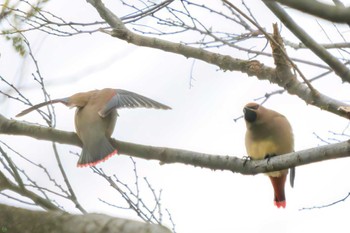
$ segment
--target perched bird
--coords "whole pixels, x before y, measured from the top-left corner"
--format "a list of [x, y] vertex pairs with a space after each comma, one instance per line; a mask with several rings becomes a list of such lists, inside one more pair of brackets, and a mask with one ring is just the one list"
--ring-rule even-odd
[[[244, 108], [244, 118], [246, 122], [246, 127], [245, 144], [248, 155], [251, 159], [263, 159], [284, 154], [294, 151], [294, 140], [291, 126], [285, 116], [275, 111], [266, 108], [256, 103], [247, 103]], [[284, 209], [286, 205], [285, 190], [285, 183], [288, 172], [288, 170], [282, 170], [280, 171], [270, 172], [266, 174], [271, 180], [274, 191], [274, 203], [278, 208], [283, 207]], [[290, 181], [292, 187], [294, 186], [295, 168], [291, 168]]]
[[118, 114], [117, 113], [117, 109], [122, 108], [136, 108], [140, 107], [160, 109], [171, 109], [170, 107], [138, 94], [129, 91], [118, 89], [105, 88], [105, 89], [78, 93], [69, 97], [52, 100], [35, 105], [27, 109], [16, 115], [17, 118], [45, 105], [57, 103], [62, 103], [69, 107], [77, 107], [75, 114], [75, 126], [76, 132], [82, 142], [83, 146], [81, 154], [77, 165], [78, 167], [93, 166], [100, 162], [104, 161], [118, 152], [111, 144], [110, 139], [113, 132]]

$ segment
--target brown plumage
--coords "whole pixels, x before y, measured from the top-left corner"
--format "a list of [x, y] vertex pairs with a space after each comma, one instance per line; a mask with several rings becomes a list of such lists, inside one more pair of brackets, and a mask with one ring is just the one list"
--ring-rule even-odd
[[57, 99], [41, 103], [33, 106], [16, 115], [18, 117], [26, 114], [45, 105], [57, 103], [62, 103], [69, 107], [77, 107], [75, 115], [75, 125], [76, 131], [83, 144], [82, 152], [77, 165], [78, 167], [93, 166], [100, 162], [104, 161], [113, 155], [117, 153], [117, 151], [110, 142], [110, 139], [115, 127], [117, 116], [117, 109], [122, 108], [136, 108], [140, 107], [160, 109], [171, 109], [171, 108], [151, 99], [129, 91], [118, 89], [105, 88], [101, 90], [95, 90], [86, 92], [78, 93], [66, 98]]
[[[256, 103], [248, 103], [244, 108], [244, 119], [245, 117], [247, 132], [246, 130], [245, 141], [246, 149], [249, 156], [253, 159], [264, 159], [272, 156], [276, 156], [295, 151], [294, 150], [294, 140], [291, 126], [285, 116], [275, 111], [266, 108]], [[274, 192], [274, 204], [278, 207], [286, 207], [286, 201], [284, 188], [287, 174], [288, 174], [288, 169], [279, 171], [267, 173], [273, 186]], [[295, 169], [291, 168], [290, 181], [292, 188], [294, 184]]]

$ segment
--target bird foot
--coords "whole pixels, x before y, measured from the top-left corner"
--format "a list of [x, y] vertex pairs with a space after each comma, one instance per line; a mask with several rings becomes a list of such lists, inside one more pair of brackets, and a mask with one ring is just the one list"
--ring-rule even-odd
[[243, 165], [244, 167], [246, 165], [247, 161], [249, 161], [253, 159], [249, 156], [243, 156], [242, 160], [243, 159], [244, 160]]
[[264, 158], [265, 159], [267, 159], [267, 163], [269, 163], [270, 159], [275, 156], [277, 155], [273, 153], [274, 154], [266, 154]]

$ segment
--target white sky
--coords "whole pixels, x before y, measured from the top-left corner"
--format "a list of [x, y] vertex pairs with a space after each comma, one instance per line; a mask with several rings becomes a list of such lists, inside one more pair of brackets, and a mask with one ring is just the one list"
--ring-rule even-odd
[[[236, 123], [232, 120], [241, 115], [243, 105], [279, 87], [238, 72], [221, 72], [215, 67], [199, 61], [195, 63], [193, 74], [196, 80], [193, 87], [189, 89], [192, 60], [181, 56], [150, 49], [137, 47], [100, 33], [67, 38], [59, 38], [30, 32], [29, 37], [52, 98], [65, 97], [77, 92], [106, 87], [125, 89], [147, 96], [172, 107], [172, 111], [142, 110], [120, 110], [117, 125], [113, 136], [117, 139], [149, 145], [177, 148], [215, 154], [238, 156], [246, 155], [244, 145], [245, 124], [241, 119]], [[286, 185], [287, 207], [284, 211], [274, 207], [272, 189], [269, 179], [263, 175], [245, 176], [229, 172], [215, 171], [177, 164], [159, 166], [159, 162], [136, 159], [140, 178], [146, 176], [156, 190], [162, 189], [162, 205], [170, 210], [178, 233], [208, 232], [308, 232], [327, 231], [348, 232], [350, 225], [348, 218], [349, 201], [328, 208], [309, 211], [298, 211], [302, 208], [327, 204], [343, 197], [350, 191], [349, 176], [349, 159], [342, 159], [298, 167], [294, 190]], [[297, 150], [315, 147], [322, 143], [314, 137], [313, 131], [326, 138], [332, 137], [327, 130], [341, 132], [346, 126], [348, 121], [307, 105], [295, 96], [282, 95], [271, 98], [265, 106], [285, 114], [293, 126]], [[102, 179], [93, 174], [89, 169], [76, 169], [77, 158], [68, 152], [80, 152], [80, 148], [63, 145], [58, 145], [62, 160], [81, 203], [87, 210], [123, 217], [136, 218], [134, 213], [109, 207], [97, 200], [98, 197], [122, 206], [120, 196]], [[30, 60], [23, 62], [13, 51], [9, 43], [1, 40], [0, 74], [19, 86], [25, 86], [24, 92], [34, 103], [42, 101], [40, 89], [32, 79], [31, 73], [35, 71]], [[1, 135], [1, 139], [31, 159], [51, 167], [56, 164], [49, 142], [40, 141], [30, 138]], [[54, 0], [47, 9], [53, 9], [63, 17], [82, 22], [86, 19], [92, 21], [98, 18], [93, 8], [83, 0], [66, 3]], [[127, 156], [115, 156], [99, 166], [110, 174], [115, 173], [126, 182], [133, 182], [132, 164]], [[348, 85], [342, 85], [338, 77], [331, 75], [313, 84], [322, 92], [343, 101], [348, 100]], [[61, 105], [56, 105], [57, 129], [74, 131], [73, 118], [75, 112]], [[1, 114], [11, 118], [25, 107], [17, 102], [1, 99]], [[32, 113], [22, 119], [32, 122], [41, 122], [37, 113]], [[307, 77], [312, 77], [319, 72], [300, 65]], [[34, 169], [29, 172], [44, 185], [48, 182]], [[268, 28], [275, 20], [268, 16], [263, 26]], [[0, 196], [0, 203], [13, 203], [7, 199]], [[272, 66], [273, 60], [265, 58], [264, 63]], [[69, 203], [66, 209], [77, 212]], [[320, 28], [310, 28], [321, 35]], [[262, 4], [260, 11], [269, 12]], [[298, 55], [297, 51], [288, 51], [292, 54]], [[53, 171], [54, 176], [59, 177], [58, 173]]]

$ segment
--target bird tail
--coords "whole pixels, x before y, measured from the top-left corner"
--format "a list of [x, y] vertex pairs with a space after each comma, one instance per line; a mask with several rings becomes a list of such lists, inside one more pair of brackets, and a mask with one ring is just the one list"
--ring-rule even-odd
[[95, 165], [108, 159], [117, 153], [117, 151], [106, 137], [103, 137], [100, 141], [92, 143], [86, 143], [86, 145], [83, 145], [82, 153], [81, 154], [77, 164], [77, 167], [86, 167], [95, 166]]
[[296, 171], [295, 172], [295, 167], [291, 167], [293, 168], [290, 168], [290, 176], [289, 174], [290, 180], [290, 184], [293, 189], [294, 187], [294, 183]]
[[285, 190], [284, 190], [286, 179], [287, 174], [282, 174], [281, 176], [275, 177], [269, 176], [270, 179], [274, 190], [274, 205], [279, 208], [281, 207], [285, 209], [286, 205]]

